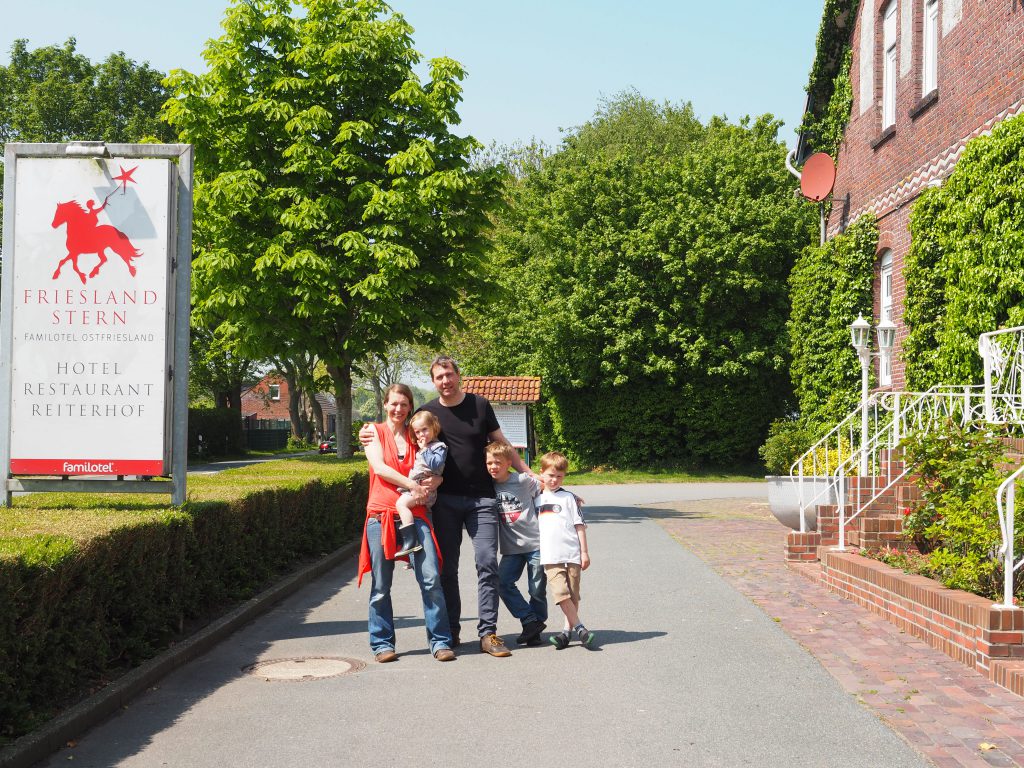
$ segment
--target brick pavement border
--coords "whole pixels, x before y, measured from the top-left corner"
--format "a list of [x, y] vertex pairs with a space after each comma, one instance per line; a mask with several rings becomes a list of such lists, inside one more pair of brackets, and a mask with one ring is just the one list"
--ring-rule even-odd
[[320, 576], [326, 573], [357, 552], [361, 542], [357, 539], [288, 575], [273, 585], [216, 620], [110, 683], [93, 695], [64, 711], [43, 725], [0, 750], [0, 768], [28, 768], [65, 746], [68, 742], [108, 718], [131, 700], [174, 670], [204, 654], [239, 629]]

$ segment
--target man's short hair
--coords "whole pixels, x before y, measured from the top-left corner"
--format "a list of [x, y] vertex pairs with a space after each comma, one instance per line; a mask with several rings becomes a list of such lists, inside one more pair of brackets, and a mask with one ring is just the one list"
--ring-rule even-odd
[[567, 472], [569, 464], [567, 458], [562, 454], [558, 452], [548, 452], [541, 457], [540, 464], [542, 472], [550, 468], [560, 472]]
[[454, 358], [448, 355], [437, 355], [432, 361], [429, 368], [430, 376], [433, 380], [435, 367], [452, 368], [456, 374], [460, 373], [459, 367]]
[[515, 449], [509, 443], [501, 441], [488, 443], [485, 447], [485, 454], [488, 458], [493, 457], [503, 459], [510, 462], [514, 460], [516, 453]]

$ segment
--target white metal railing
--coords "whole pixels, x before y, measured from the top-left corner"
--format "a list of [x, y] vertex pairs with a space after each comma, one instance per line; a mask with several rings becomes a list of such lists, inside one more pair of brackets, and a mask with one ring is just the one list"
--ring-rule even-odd
[[[940, 386], [924, 392], [881, 392], [876, 394], [880, 411], [888, 415], [881, 427], [869, 435], [867, 441], [838, 467], [836, 475], [838, 518], [838, 549], [845, 549], [846, 526], [887, 491], [908, 474], [910, 468], [904, 460], [893, 457], [908, 432], [927, 432], [937, 424], [951, 421], [965, 428], [984, 416], [985, 394], [981, 386]], [[849, 480], [856, 476], [856, 494], [848, 493], [853, 484]], [[866, 453], [867, 474], [860, 470]], [[852, 512], [847, 516], [848, 507]]]
[[[924, 392], [878, 392], [857, 408], [802, 455], [790, 468], [790, 475], [798, 480], [801, 532], [806, 531], [806, 512], [819, 504], [834, 502], [839, 510], [839, 549], [845, 548], [845, 526], [907, 474], [910, 468], [901, 460], [893, 460], [894, 453], [908, 432], [928, 431], [941, 422], [952, 421], [965, 427], [982, 422], [1024, 425], [1024, 325], [979, 335], [978, 350], [984, 365], [984, 385], [941, 385]], [[1003, 482], [996, 496], [1002, 540], [1000, 555], [1004, 560], [1004, 604], [1011, 606], [1013, 574], [1024, 565], [1024, 557], [1014, 562], [1014, 510], [1016, 482], [1024, 473], [1023, 465]], [[853, 477], [858, 477], [856, 495], [848, 493]], [[866, 465], [866, 473], [861, 470], [862, 463]]]
[[1015, 498], [1016, 484], [1019, 478], [1024, 472], [1024, 466], [1021, 466], [1001, 484], [996, 494], [996, 501], [1002, 540], [1002, 544], [999, 553], [1003, 561], [1004, 578], [1003, 601], [1003, 607], [1013, 607], [1013, 588], [1014, 574], [1024, 563], [1024, 557], [1015, 562], [1014, 542], [1015, 538]]
[[[1024, 419], [1024, 335], [1024, 325], [983, 334], [979, 338], [978, 349], [984, 363], [984, 384], [986, 395], [985, 412], [987, 420], [996, 423], [1021, 423]], [[995, 496], [1002, 540], [999, 554], [1003, 561], [1004, 581], [1003, 606], [1013, 607], [1013, 587], [1014, 575], [1024, 562], [1024, 558], [1015, 562], [1015, 505], [1016, 483], [1024, 471], [1023, 465], [1002, 482]]]
[[1021, 423], [1024, 419], [1024, 341], [1024, 325], [979, 335], [978, 350], [984, 365], [984, 389], [987, 394], [985, 408], [986, 420], [993, 423]]
[[[903, 462], [893, 460], [893, 455], [909, 431], [927, 431], [937, 423], [952, 420], [964, 426], [982, 418], [985, 413], [985, 394], [981, 386], [939, 386], [924, 392], [879, 392], [872, 395], [867, 404], [867, 435], [862, 439], [862, 405], [858, 407], [800, 457], [791, 467], [790, 474], [796, 479], [800, 508], [801, 532], [806, 531], [807, 511], [819, 504], [836, 503], [839, 515], [839, 548], [845, 547], [845, 526], [907, 474], [908, 469]], [[851, 477], [859, 477], [856, 496], [849, 494]], [[995, 398], [995, 408], [1000, 411], [1001, 398]], [[861, 471], [862, 460], [866, 467], [866, 474]], [[853, 511], [847, 518], [847, 508]]]

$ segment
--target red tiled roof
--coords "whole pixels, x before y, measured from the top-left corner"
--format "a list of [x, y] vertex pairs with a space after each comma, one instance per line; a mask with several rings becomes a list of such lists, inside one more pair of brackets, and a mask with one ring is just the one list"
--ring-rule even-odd
[[461, 379], [464, 391], [482, 396], [491, 401], [502, 403], [531, 403], [540, 401], [540, 390], [541, 378], [526, 376], [466, 376]]

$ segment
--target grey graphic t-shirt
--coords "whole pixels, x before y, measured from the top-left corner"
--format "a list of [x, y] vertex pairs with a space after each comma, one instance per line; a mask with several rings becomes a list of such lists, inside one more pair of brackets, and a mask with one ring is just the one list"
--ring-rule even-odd
[[539, 547], [539, 529], [534, 499], [540, 490], [539, 483], [528, 475], [512, 471], [507, 481], [503, 483], [494, 482], [498, 505], [499, 517], [499, 544], [501, 554], [518, 554], [536, 551]]

